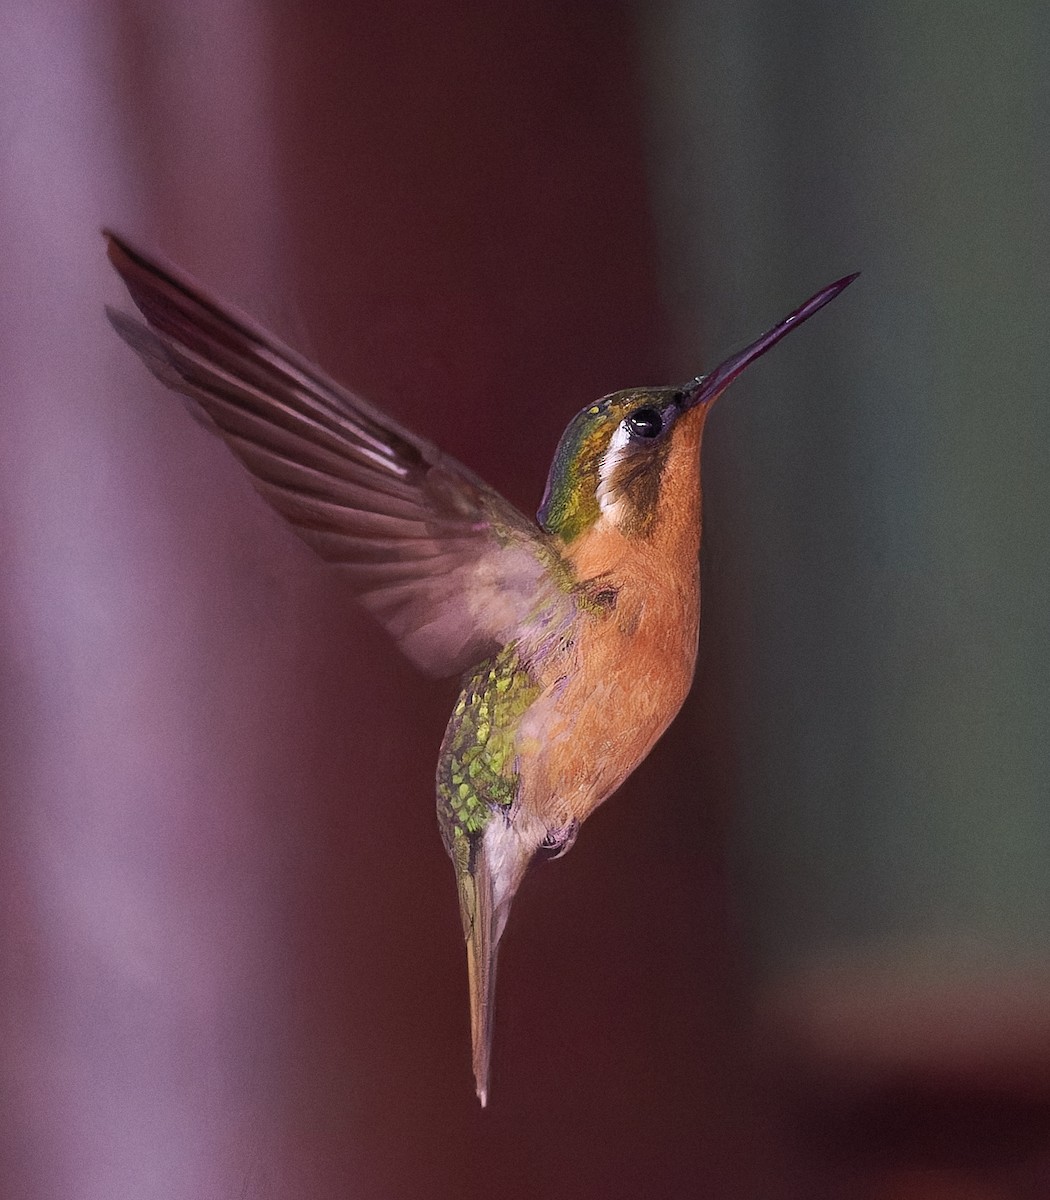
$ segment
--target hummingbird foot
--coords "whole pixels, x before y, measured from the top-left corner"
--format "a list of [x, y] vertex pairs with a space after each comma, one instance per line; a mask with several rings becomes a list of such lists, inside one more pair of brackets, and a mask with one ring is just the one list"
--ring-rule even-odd
[[550, 860], [561, 858], [573, 847], [579, 831], [580, 823], [574, 819], [561, 828], [549, 829], [541, 844], [541, 849], [549, 853]]

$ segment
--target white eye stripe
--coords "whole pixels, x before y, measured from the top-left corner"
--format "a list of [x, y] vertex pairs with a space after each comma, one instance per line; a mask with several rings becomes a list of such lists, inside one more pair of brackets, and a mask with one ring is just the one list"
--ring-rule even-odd
[[611, 492], [611, 482], [629, 444], [631, 439], [631, 434], [625, 418], [617, 427], [599, 464], [599, 478], [596, 495], [601, 513], [609, 513], [615, 506], [618, 500]]

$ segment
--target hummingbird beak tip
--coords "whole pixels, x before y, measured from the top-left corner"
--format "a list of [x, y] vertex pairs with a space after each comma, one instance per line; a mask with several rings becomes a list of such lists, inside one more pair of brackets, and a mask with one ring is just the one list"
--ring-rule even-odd
[[860, 276], [859, 271], [843, 277], [821, 289], [758, 339], [705, 375], [696, 377], [684, 390], [687, 400], [686, 407], [702, 404], [711, 404], [747, 366], [769, 350], [788, 333], [807, 320], [837, 296]]

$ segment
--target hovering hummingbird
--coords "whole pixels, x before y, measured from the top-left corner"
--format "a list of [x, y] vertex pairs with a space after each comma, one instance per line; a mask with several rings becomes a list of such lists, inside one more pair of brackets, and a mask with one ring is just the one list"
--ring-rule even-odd
[[514, 895], [536, 851], [567, 852], [584, 820], [639, 766], [679, 710], [691, 686], [698, 646], [700, 599], [698, 556], [701, 532], [700, 448], [702, 432], [714, 401], [746, 367], [855, 280], [852, 274], [822, 289], [764, 335], [710, 372], [676, 387], [643, 387], [614, 392], [583, 409], [570, 422], [557, 448], [536, 522], [531, 520], [459, 462], [366, 403], [246, 318], [107, 232], [108, 253], [146, 324], [108, 308], [112, 325], [163, 383], [186, 396], [246, 467], [257, 490], [322, 558], [338, 566], [359, 598], [418, 667], [435, 677], [463, 674], [462, 688], [440, 748], [436, 782], [439, 830], [455, 869], [467, 954], [474, 1072], [479, 1102], [487, 1104], [497, 952]]

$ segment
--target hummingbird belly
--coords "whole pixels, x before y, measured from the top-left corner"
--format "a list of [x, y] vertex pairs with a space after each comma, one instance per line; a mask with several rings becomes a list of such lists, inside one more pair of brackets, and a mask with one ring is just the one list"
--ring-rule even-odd
[[615, 600], [611, 607], [580, 612], [571, 635], [558, 651], [532, 661], [514, 642], [468, 674], [444, 736], [437, 773], [439, 823], [449, 853], [463, 852], [461, 838], [479, 836], [492, 816], [501, 811], [508, 819], [534, 821], [553, 834], [579, 824], [623, 783], [670, 724], [688, 693], [694, 671], [699, 627], [699, 589], [695, 569], [689, 578], [670, 581], [641, 572], [613, 589]]
[[685, 586], [667, 586], [667, 580], [635, 578], [618, 588], [615, 608], [606, 615], [581, 619], [573, 654], [576, 669], [549, 682], [524, 715], [519, 740], [522, 761], [520, 803], [533, 809], [550, 831], [581, 823], [627, 779], [666, 729], [688, 695], [695, 667], [699, 626], [699, 588], [696, 574]]

